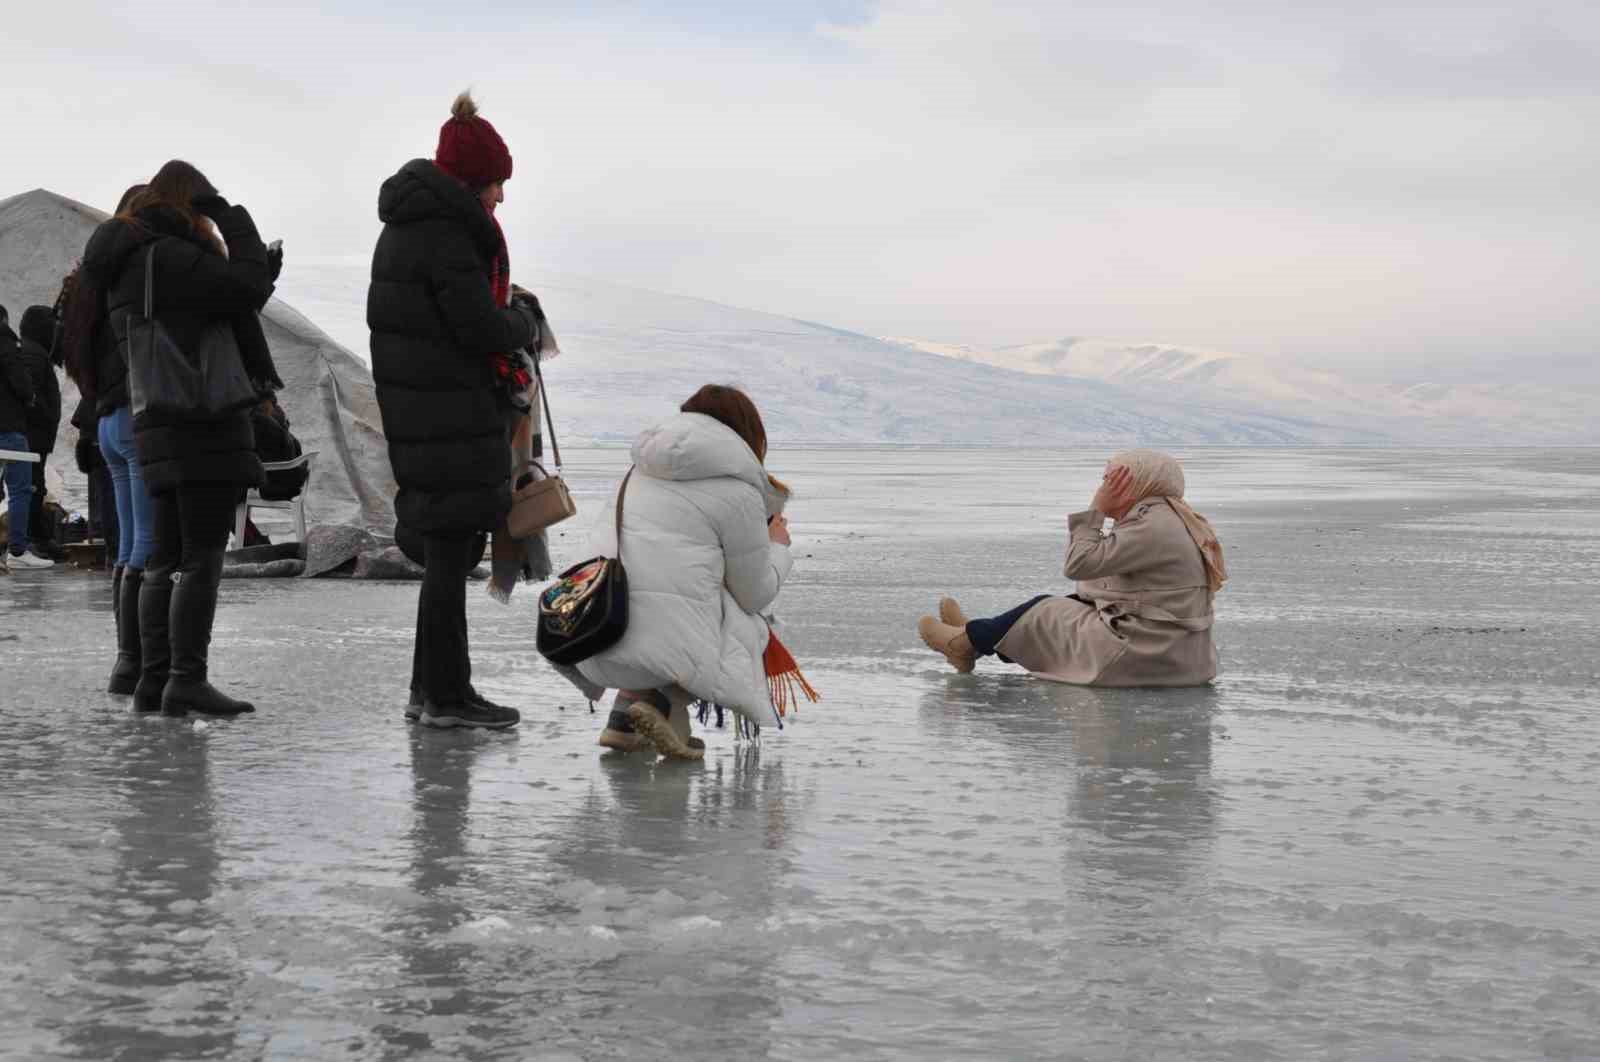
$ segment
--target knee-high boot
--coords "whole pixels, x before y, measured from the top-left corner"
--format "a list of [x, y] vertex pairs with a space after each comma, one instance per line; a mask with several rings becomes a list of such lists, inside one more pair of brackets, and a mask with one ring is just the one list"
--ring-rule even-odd
[[[135, 598], [136, 610], [133, 614], [133, 624], [139, 640], [141, 671], [133, 694], [135, 711], [159, 712], [170, 671], [169, 616], [173, 587], [171, 567], [150, 567], [144, 571], [141, 585]], [[129, 624], [129, 616], [123, 616], [124, 625]]]
[[234, 715], [255, 711], [252, 704], [226, 696], [208, 682], [208, 655], [223, 562], [223, 551], [218, 549], [203, 555], [193, 569], [179, 574], [172, 594], [170, 616], [171, 673], [161, 704], [163, 714], [180, 716], [192, 712], [215, 715]]
[[143, 663], [139, 613], [144, 573], [141, 569], [119, 568], [113, 578], [113, 605], [115, 613], [118, 651], [108, 686], [108, 693], [119, 695], [130, 695], [134, 693], [141, 676]]

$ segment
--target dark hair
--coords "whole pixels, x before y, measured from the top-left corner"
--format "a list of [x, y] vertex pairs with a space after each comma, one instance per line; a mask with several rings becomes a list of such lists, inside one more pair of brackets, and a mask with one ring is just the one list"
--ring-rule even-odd
[[[102, 315], [102, 291], [81, 267], [73, 270], [64, 280], [58, 302], [61, 306], [62, 329], [58, 347], [66, 373], [78, 386], [86, 398], [93, 399], [96, 388], [93, 337]], [[120, 198], [114, 214], [119, 217], [125, 215], [134, 199], [145, 190], [146, 184], [138, 183], [129, 187]]]
[[154, 207], [160, 207], [177, 214], [185, 220], [191, 232], [201, 236], [219, 252], [223, 253], [223, 245], [208, 223], [204, 222], [193, 206], [194, 200], [218, 194], [215, 187], [193, 164], [177, 159], [166, 162], [148, 184], [135, 194], [118, 210], [117, 217], [126, 223], [142, 225], [137, 216], [141, 211]]
[[759, 461], [764, 463], [767, 452], [767, 437], [762, 418], [752, 400], [739, 389], [729, 386], [709, 384], [702, 387], [680, 407], [680, 412], [704, 414], [717, 420], [733, 430], [747, 443]]

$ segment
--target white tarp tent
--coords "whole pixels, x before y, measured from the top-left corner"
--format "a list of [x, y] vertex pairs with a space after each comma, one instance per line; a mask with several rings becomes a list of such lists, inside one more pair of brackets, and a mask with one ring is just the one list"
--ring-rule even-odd
[[[307, 520], [311, 526], [353, 526], [383, 538], [392, 536], [394, 484], [370, 371], [364, 363], [299, 313], [275, 297], [262, 313], [266, 337], [286, 389], [278, 397], [305, 449], [318, 451], [306, 497]], [[108, 215], [74, 200], [40, 189], [0, 201], [0, 304], [6, 305], [15, 327], [27, 305], [53, 303], [62, 279], [79, 258], [92, 231]], [[64, 412], [56, 449], [47, 469], [49, 491], [81, 509], [86, 492], [72, 456], [77, 433], [68, 422], [78, 399], [72, 382], [63, 380]]]

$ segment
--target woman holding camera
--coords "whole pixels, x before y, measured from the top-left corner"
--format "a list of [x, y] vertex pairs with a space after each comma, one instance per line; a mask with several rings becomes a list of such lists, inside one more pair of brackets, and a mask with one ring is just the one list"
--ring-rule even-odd
[[[160, 415], [147, 411], [130, 418], [141, 476], [150, 496], [152, 545], [138, 593], [138, 623], [142, 661], [134, 696], [136, 709], [180, 716], [192, 712], [229, 716], [254, 710], [251, 704], [225, 695], [209, 682], [209, 649], [223, 560], [235, 508], [244, 490], [262, 483], [263, 471], [255, 452], [248, 409], [216, 417]], [[260, 324], [259, 312], [271, 294], [281, 259], [267, 251], [247, 210], [227, 202], [198, 168], [173, 159], [89, 240], [79, 278], [104, 307], [114, 345], [125, 350], [131, 315], [143, 313], [147, 260], [153, 265], [153, 315], [183, 352], [198, 353], [204, 335], [221, 321], [231, 328], [245, 371], [259, 387], [282, 388]]]
[[519, 352], [537, 339], [537, 312], [531, 304], [512, 297], [506, 241], [494, 214], [513, 169], [507, 146], [467, 94], [460, 95], [440, 132], [435, 158], [409, 161], [379, 190], [379, 218], [385, 224], [374, 252], [368, 308], [373, 376], [396, 483], [397, 540], [420, 538], [425, 573], [419, 597], [410, 699], [405, 715], [428, 726], [500, 729], [517, 724], [519, 712], [491, 702], [473, 689], [466, 620], [466, 577], [482, 554], [482, 533], [496, 529], [510, 508], [510, 426], [516, 418], [510, 395], [527, 391], [530, 381]]

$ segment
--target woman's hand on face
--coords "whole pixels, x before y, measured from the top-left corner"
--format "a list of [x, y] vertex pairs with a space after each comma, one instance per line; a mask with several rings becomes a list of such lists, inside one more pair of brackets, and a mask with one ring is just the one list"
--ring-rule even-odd
[[773, 543], [785, 546], [792, 545], [786, 517], [779, 515], [771, 520], [768, 525], [769, 540]]
[[1131, 496], [1132, 472], [1125, 467], [1119, 466], [1107, 471], [1090, 505], [1094, 510], [1105, 515], [1116, 517], [1124, 513], [1136, 499]]

